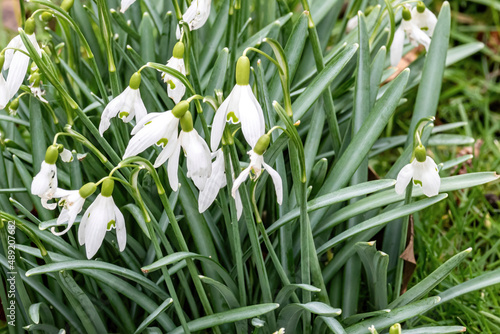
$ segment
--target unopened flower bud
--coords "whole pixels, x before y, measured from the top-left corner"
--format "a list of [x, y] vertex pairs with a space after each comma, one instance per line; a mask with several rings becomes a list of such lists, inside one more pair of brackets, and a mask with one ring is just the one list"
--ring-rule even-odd
[[182, 118], [189, 108], [189, 102], [188, 102], [184, 100], [182, 101], [180, 101], [172, 110], [172, 114], [177, 118]]
[[57, 145], [52, 145], [47, 148], [45, 158], [45, 162], [48, 164], [54, 165], [56, 162], [59, 155], [59, 151]]
[[264, 134], [266, 135], [261, 136], [253, 149], [253, 151], [259, 155], [263, 155], [264, 153], [267, 149], [270, 143], [270, 137], [268, 134]]
[[249, 84], [250, 70], [250, 62], [248, 57], [244, 56], [243, 56], [238, 59], [236, 67], [236, 83], [239, 85], [244, 86]]

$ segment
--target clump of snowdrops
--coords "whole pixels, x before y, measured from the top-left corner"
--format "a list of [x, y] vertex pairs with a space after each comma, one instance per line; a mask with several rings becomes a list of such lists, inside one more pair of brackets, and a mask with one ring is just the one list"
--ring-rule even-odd
[[[406, 290], [402, 254], [407, 247], [411, 215], [447, 198], [449, 192], [495, 181], [498, 177], [493, 171], [449, 176], [449, 169], [472, 157], [467, 156], [443, 162], [433, 160], [435, 146], [468, 145], [473, 138], [447, 133], [464, 124], [434, 125], [445, 67], [478, 51], [483, 45], [474, 42], [449, 49], [450, 9], [445, 1], [437, 17], [420, 1], [336, 1], [248, 1], [234, 0], [150, 1], [65, 1], [32, 0], [21, 5], [23, 21], [18, 33], [0, 53], [0, 97], [2, 141], [0, 157], [2, 276], [7, 278], [13, 264], [16, 272], [16, 327], [7, 327], [14, 334], [22, 327], [31, 331], [95, 333], [178, 333], [203, 332], [226, 333], [373, 333], [387, 331], [394, 333], [462, 333], [463, 326], [421, 327], [406, 331], [414, 318], [462, 294], [500, 282], [498, 269], [454, 287], [436, 292], [432, 291], [473, 249], [466, 249], [450, 258], [424, 280]], [[398, 131], [407, 135], [384, 137], [406, 95], [413, 89], [418, 90], [409, 127]], [[382, 152], [398, 147], [398, 160], [382, 176], [372, 176], [370, 165]], [[417, 59], [406, 68], [400, 66], [403, 55], [421, 44]], [[9, 237], [15, 235], [15, 257], [9, 257]], [[7, 230], [8, 222], [14, 222], [16, 230]]]

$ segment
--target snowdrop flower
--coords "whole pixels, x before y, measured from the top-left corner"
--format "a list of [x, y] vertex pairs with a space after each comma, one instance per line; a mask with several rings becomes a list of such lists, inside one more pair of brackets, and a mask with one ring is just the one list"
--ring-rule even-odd
[[62, 152], [60, 154], [61, 160], [64, 162], [68, 163], [74, 160], [72, 152], [65, 148], [63, 148]]
[[[5, 60], [3, 66], [3, 70], [9, 70], [7, 76], [6, 83], [8, 98], [9, 101], [18, 91], [26, 75], [30, 59], [29, 56], [22, 52], [21, 51], [28, 52], [24, 44], [20, 35], [18, 35], [11, 40], [8, 44], [5, 51]], [[29, 18], [25, 24], [25, 31], [29, 40], [40, 55], [41, 55], [41, 50], [38, 44], [34, 33], [35, 27], [35, 22], [33, 18]], [[16, 49], [22, 50], [18, 51]]]
[[[177, 105], [185, 94], [186, 88], [182, 82], [177, 78], [165, 72], [162, 72], [161, 76], [164, 82], [168, 85], [167, 89], [168, 95]], [[174, 69], [183, 74], [186, 75], [185, 65], [183, 60], [184, 50], [184, 44], [181, 42], [177, 42], [175, 46], [173, 51], [173, 55], [168, 61], [166, 65], [168, 67]]]
[[67, 227], [61, 232], [56, 232], [54, 227], [51, 228], [51, 232], [55, 235], [59, 236], [65, 234], [72, 226], [77, 216], [81, 211], [85, 202], [85, 199], [94, 193], [96, 189], [96, 185], [93, 183], [88, 183], [79, 190], [67, 190], [59, 188], [56, 191], [53, 197], [56, 198], [60, 198], [59, 202], [59, 206], [63, 207], [61, 212], [56, 222], [58, 226], [67, 223]]
[[47, 202], [53, 198], [58, 186], [56, 162], [59, 154], [58, 149], [56, 145], [52, 145], [46, 150], [45, 160], [41, 163], [41, 167], [39, 172], [33, 179], [31, 186], [31, 193], [40, 197], [41, 201], [43, 207], [50, 210], [54, 210], [58, 204], [54, 203], [49, 203]]
[[49, 103], [48, 102], [43, 96], [45, 93], [45, 89], [44, 91], [41, 87], [40, 73], [36, 70], [29, 76], [28, 80], [30, 83], [29, 87], [31, 91], [31, 93], [41, 101], [45, 103]]
[[[278, 172], [276, 171], [270, 166], [264, 162], [263, 155], [270, 143], [270, 136], [265, 133], [258, 141], [252, 150], [247, 153], [250, 155], [250, 162], [248, 167], [242, 171], [233, 184], [232, 193], [233, 198], [234, 198], [239, 187], [249, 176], [254, 180], [258, 178], [264, 168], [269, 173], [274, 183], [278, 204], [282, 205], [283, 193], [282, 181]], [[253, 171], [253, 177], [251, 174]]]
[[[215, 160], [212, 164], [212, 172], [210, 176], [206, 182], [204, 189], [200, 191], [198, 200], [199, 208], [199, 212], [202, 213], [208, 209], [214, 201], [218, 194], [221, 189], [226, 186], [227, 183], [224, 162], [224, 155], [222, 149], [218, 149], [213, 155], [215, 156]], [[242, 212], [242, 204], [241, 199], [238, 191], [236, 194], [236, 202], [237, 218], [240, 219]], [[234, 182], [234, 176], [233, 179]]]
[[427, 9], [423, 3], [419, 2], [419, 5], [411, 11], [406, 7], [403, 8], [403, 18], [400, 27], [396, 30], [390, 52], [391, 66], [397, 66], [402, 58], [404, 43], [404, 35], [406, 34], [411, 44], [416, 47], [420, 44], [424, 45], [425, 49], [428, 50], [431, 41], [431, 37], [437, 20], [434, 14]]
[[415, 150], [415, 157], [411, 163], [402, 168], [397, 177], [395, 188], [396, 194], [403, 194], [411, 179], [413, 179], [414, 184], [421, 186], [424, 194], [429, 197], [435, 196], [439, 193], [440, 183], [440, 179], [438, 169], [436, 164], [432, 158], [426, 155], [426, 151], [424, 145], [419, 145]]
[[111, 178], [106, 178], [103, 182], [101, 192], [85, 212], [81, 220], [78, 232], [78, 237], [80, 245], [85, 245], [87, 258], [90, 259], [96, 254], [103, 242], [106, 232], [114, 228], [116, 229], [116, 234], [120, 252], [124, 250], [126, 245], [126, 230], [124, 217], [117, 206], [116, 206], [112, 197], [114, 182]]
[[104, 110], [101, 116], [101, 120], [99, 126], [99, 131], [101, 135], [110, 127], [110, 119], [117, 116], [120, 118], [126, 123], [130, 122], [135, 116], [137, 123], [148, 114], [141, 98], [139, 87], [141, 82], [141, 74], [137, 72], [131, 77], [129, 85], [123, 92], [111, 101], [109, 103]]
[[170, 186], [174, 191], [178, 191], [178, 172], [180, 150], [182, 146], [187, 162], [187, 177], [191, 178], [196, 186], [200, 191], [204, 190], [207, 181], [212, 174], [211, 154], [208, 146], [198, 133], [193, 127], [192, 114], [187, 110], [180, 120], [182, 130], [180, 133], [172, 154], [159, 161], [155, 162], [155, 168], [162, 164], [168, 159], [167, 172]]
[[138, 155], [152, 145], [157, 145], [163, 147], [162, 151], [158, 156], [154, 164], [156, 168], [162, 165], [172, 154], [176, 146], [178, 139], [178, 131], [179, 119], [185, 114], [189, 107], [188, 101], [181, 101], [170, 111], [159, 113], [151, 113], [141, 119], [133, 129], [131, 133], [134, 137], [129, 142], [123, 157], [124, 160], [129, 157]]
[[238, 59], [236, 70], [236, 84], [229, 96], [223, 102], [215, 115], [212, 126], [211, 139], [211, 147], [214, 152], [220, 143], [226, 122], [230, 121], [234, 124], [241, 123], [241, 128], [245, 139], [251, 147], [254, 147], [259, 139], [265, 133], [265, 123], [262, 108], [255, 97], [249, 84], [250, 66], [249, 60], [245, 55]]
[[[200, 28], [204, 25], [208, 18], [210, 13], [211, 5], [211, 0], [193, 0], [190, 6], [184, 14], [183, 19], [188, 25], [191, 31], [196, 30]], [[176, 35], [178, 40], [181, 39], [181, 28], [177, 27]]]
[[6, 81], [3, 75], [1, 70], [3, 66], [5, 60], [5, 56], [2, 54], [0, 54], [0, 110], [2, 110], [5, 108], [9, 101], [10, 97]]
[[121, 0], [120, 12], [123, 13], [137, 0]]

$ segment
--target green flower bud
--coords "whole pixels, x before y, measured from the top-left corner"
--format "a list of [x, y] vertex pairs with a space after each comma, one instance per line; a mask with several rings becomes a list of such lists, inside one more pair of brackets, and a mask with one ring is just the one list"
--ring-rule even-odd
[[250, 70], [250, 62], [248, 57], [244, 56], [243, 56], [238, 59], [236, 67], [236, 83], [243, 86], [249, 84]]
[[60, 153], [64, 150], [64, 146], [61, 144], [57, 144], [58, 153]]
[[425, 4], [421, 1], [420, 0], [417, 4], [417, 10], [419, 13], [423, 13], [424, 12], [426, 8]]
[[188, 111], [180, 118], [180, 122], [182, 130], [182, 131], [187, 132], [189, 132], [193, 130], [193, 123], [192, 114]]
[[185, 50], [184, 43], [181, 41], [180, 41], [176, 43], [173, 50], [173, 57], [174, 57], [178, 59], [182, 59], [184, 54], [184, 48]]
[[107, 177], [103, 182], [101, 189], [101, 195], [105, 197], [109, 197], [112, 196], [113, 191], [114, 187], [114, 182], [111, 178]]
[[60, 7], [62, 7], [60, 8], [67, 12], [71, 9], [74, 3], [74, 0], [63, 0], [63, 2], [62, 2]]
[[390, 327], [389, 334], [401, 334], [402, 332], [401, 325], [398, 323], [394, 324], [394, 325]]
[[427, 157], [426, 150], [424, 146], [423, 145], [419, 145], [415, 150], [414, 152], [415, 158], [416, 158], [418, 162], [425, 162]]
[[96, 190], [96, 184], [92, 182], [86, 184], [80, 188], [79, 193], [82, 198], [86, 198], [92, 195]]
[[51, 12], [45, 11], [47, 12], [43, 12], [40, 17], [41, 17], [42, 20], [47, 23], [48, 22], [53, 18], [53, 16]]
[[33, 34], [35, 30], [35, 21], [33, 17], [31, 17], [26, 20], [24, 29], [26, 34], [29, 35]]
[[180, 101], [172, 110], [172, 114], [177, 118], [182, 118], [189, 108], [189, 102], [188, 102], [184, 100], [182, 101]]
[[19, 99], [17, 98], [13, 100], [10, 104], [9, 109], [13, 111], [16, 111], [18, 109], [19, 105]]
[[45, 162], [48, 164], [54, 165], [56, 162], [59, 155], [59, 153], [57, 145], [52, 145], [47, 148], [45, 158]]
[[404, 20], [408, 21], [412, 18], [410, 10], [408, 8], [404, 7], [403, 9], [403, 13], [402, 15]]
[[130, 80], [129, 83], [129, 87], [135, 90], [139, 89], [141, 81], [141, 74], [138, 72], [137, 72], [132, 75]]
[[253, 149], [253, 151], [259, 155], [263, 155], [264, 153], [267, 149], [270, 143], [270, 137], [268, 134], [264, 134], [266, 135], [261, 136]]

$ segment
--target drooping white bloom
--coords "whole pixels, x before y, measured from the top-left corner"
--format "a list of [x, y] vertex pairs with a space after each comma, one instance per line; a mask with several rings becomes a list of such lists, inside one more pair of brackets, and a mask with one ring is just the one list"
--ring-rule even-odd
[[160, 113], [150, 113], [139, 121], [133, 129], [131, 133], [133, 136], [129, 142], [123, 157], [124, 160], [129, 157], [138, 155], [149, 147], [155, 144], [164, 148], [158, 156], [154, 165], [159, 166], [167, 159], [171, 156], [176, 146], [176, 143], [178, 139], [178, 129], [179, 119], [173, 115], [172, 110]]
[[[26, 53], [28, 52], [22, 40], [20, 34], [11, 40], [6, 47], [5, 56], [5, 60], [3, 66], [3, 70], [8, 72], [6, 82], [6, 91], [9, 100], [17, 93], [26, 75], [30, 59], [30, 58]], [[37, 42], [35, 34], [33, 33], [27, 35], [31, 43], [39, 54], [41, 55], [41, 50]]]
[[189, 131], [181, 131], [173, 152], [171, 156], [164, 159], [166, 160], [155, 162], [155, 167], [158, 167], [168, 159], [168, 165], [167, 167], [169, 183], [171, 187], [176, 192], [178, 188], [178, 173], [180, 149], [182, 148], [186, 157], [187, 163], [187, 177], [191, 178], [197, 188], [202, 192], [205, 187], [206, 183], [212, 172], [211, 154], [207, 144], [194, 128]]
[[430, 45], [432, 33], [433, 33], [437, 20], [434, 14], [424, 7], [425, 10], [416, 7], [411, 10], [406, 7], [403, 10], [403, 18], [399, 27], [396, 31], [391, 45], [390, 52], [391, 66], [397, 66], [402, 58], [404, 43], [405, 45], [405, 34], [412, 45], [417, 46], [420, 44], [424, 46], [427, 51]]
[[[185, 93], [186, 89], [185, 85], [176, 77], [165, 72], [162, 72], [161, 76], [164, 82], [168, 85], [167, 89], [168, 95], [176, 104], [180, 102]], [[176, 70], [186, 76], [185, 64], [183, 59], [184, 49], [184, 45], [182, 42], [178, 42], [174, 48], [173, 55], [167, 62], [166, 66]]]
[[41, 201], [43, 207], [50, 210], [54, 210], [58, 203], [48, 203], [48, 201], [52, 199], [57, 189], [58, 184], [57, 175], [57, 168], [54, 160], [53, 164], [43, 161], [39, 172], [33, 179], [31, 186], [31, 193], [40, 197]]
[[128, 123], [135, 117], [137, 122], [147, 115], [146, 109], [141, 97], [139, 87], [135, 88], [129, 86], [119, 95], [111, 101], [109, 103], [104, 110], [101, 116], [101, 120], [99, 126], [99, 131], [101, 135], [110, 127], [110, 119], [117, 116], [123, 120], [123, 122]]
[[10, 97], [7, 85], [2, 73], [1, 74], [1, 69], [0, 72], [0, 110], [3, 110], [6, 106], [8, 103], [10, 99]]
[[248, 167], [242, 171], [238, 177], [235, 181], [233, 185], [232, 191], [232, 195], [234, 198], [239, 187], [249, 176], [254, 180], [258, 178], [264, 169], [269, 173], [273, 181], [275, 188], [277, 199], [278, 204], [282, 205], [283, 195], [283, 190], [282, 181], [279, 173], [270, 166], [264, 162], [263, 153], [264, 149], [260, 155], [254, 151], [258, 148], [255, 148], [247, 153], [250, 155], [250, 162]]
[[56, 222], [59, 226], [67, 222], [67, 227], [61, 232], [56, 232], [54, 227], [51, 228], [51, 232], [55, 235], [59, 236], [65, 234], [72, 226], [78, 214], [79, 214], [83, 207], [85, 200], [80, 194], [80, 190], [67, 190], [58, 188], [52, 197], [56, 198], [60, 198], [59, 204], [62, 208], [61, 212]]
[[[204, 25], [208, 18], [210, 13], [211, 5], [211, 0], [193, 0], [190, 6], [187, 10], [183, 15], [183, 19], [188, 25], [191, 31], [196, 30], [200, 28]], [[181, 38], [181, 28], [177, 27], [176, 35], [178, 40]]]
[[68, 163], [74, 160], [72, 152], [65, 148], [64, 148], [60, 155], [62, 161]]
[[80, 245], [85, 245], [87, 258], [90, 259], [96, 254], [104, 239], [106, 232], [114, 228], [116, 229], [116, 234], [120, 252], [125, 249], [126, 243], [126, 230], [124, 217], [114, 202], [112, 195], [113, 187], [112, 179], [106, 179], [103, 184], [101, 192], [85, 212], [81, 220], [78, 232], [78, 236]]
[[137, 0], [121, 0], [120, 12], [123, 13]]
[[[226, 186], [227, 183], [225, 170], [224, 165], [224, 155], [221, 149], [220, 149], [214, 153], [215, 159], [212, 163], [212, 172], [210, 176], [206, 182], [204, 189], [200, 191], [198, 200], [199, 208], [199, 212], [202, 213], [208, 209], [214, 201], [218, 194], [221, 189]], [[235, 197], [236, 201], [237, 218], [240, 219], [242, 212], [242, 204], [239, 192], [237, 192]], [[234, 182], [234, 176], [233, 179]]]
[[41, 101], [45, 103], [48, 103], [48, 101], [42, 96], [45, 95], [45, 90], [44, 90], [39, 86], [35, 86], [32, 84], [30, 84], [29, 87], [31, 91], [32, 94]]
[[414, 184], [421, 186], [424, 194], [429, 197], [435, 196], [439, 193], [440, 183], [440, 179], [437, 165], [431, 157], [423, 155], [425, 156], [425, 160], [420, 163], [416, 157], [413, 161], [402, 168], [397, 177], [395, 188], [396, 193], [403, 194], [411, 179], [413, 179]]
[[211, 147], [214, 152], [220, 143], [226, 123], [230, 121], [234, 124], [241, 123], [241, 128], [246, 141], [253, 148], [258, 140], [265, 133], [265, 123], [262, 108], [255, 97], [249, 84], [249, 78], [250, 64], [248, 58], [244, 56], [238, 60], [236, 74], [237, 82], [229, 96], [223, 102], [216, 113], [212, 124], [211, 141]]

